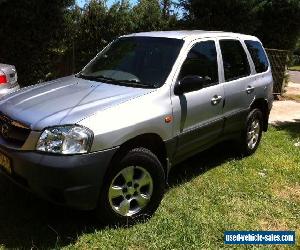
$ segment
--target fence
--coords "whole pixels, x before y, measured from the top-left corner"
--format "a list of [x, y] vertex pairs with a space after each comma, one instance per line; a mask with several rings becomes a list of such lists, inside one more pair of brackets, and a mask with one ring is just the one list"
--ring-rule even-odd
[[283, 94], [285, 78], [285, 75], [288, 57], [289, 51], [285, 50], [270, 49], [266, 49], [272, 68], [272, 71], [274, 82], [273, 94], [279, 95]]

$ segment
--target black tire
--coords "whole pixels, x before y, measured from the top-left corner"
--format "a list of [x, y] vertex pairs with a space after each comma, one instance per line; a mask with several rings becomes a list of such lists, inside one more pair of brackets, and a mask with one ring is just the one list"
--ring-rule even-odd
[[[165, 173], [162, 165], [158, 158], [150, 150], [143, 148], [136, 148], [129, 151], [122, 159], [115, 163], [113, 165], [111, 169], [107, 174], [104, 185], [101, 191], [98, 208], [96, 210], [96, 217], [102, 222], [109, 225], [131, 225], [139, 221], [149, 219], [157, 209], [163, 197], [165, 189]], [[134, 174], [139, 174], [140, 169], [147, 170], [141, 173], [150, 175], [152, 180], [151, 185], [152, 194], [147, 202], [148, 202], [141, 210], [131, 215], [122, 215], [118, 213], [121, 211], [116, 211], [111, 204], [113, 200], [110, 195], [111, 185], [117, 181], [125, 181], [125, 185], [127, 186], [125, 179], [126, 178], [118, 179], [124, 176], [119, 174], [133, 167], [130, 166], [134, 166]], [[122, 195], [115, 199], [119, 202], [126, 200], [129, 204], [130, 209], [133, 202], [138, 207], [139, 203], [135, 199], [135, 194], [131, 194], [131, 201], [127, 201], [126, 195], [122, 190]], [[132, 181], [130, 188], [135, 188]]]
[[[263, 128], [263, 115], [260, 109], [255, 109], [251, 110], [247, 117], [245, 126], [242, 132], [240, 144], [240, 149], [242, 156], [248, 156], [253, 154], [257, 149], [259, 145], [261, 139]], [[253, 140], [254, 142], [255, 143], [251, 143], [249, 140], [248, 134], [252, 128], [253, 127], [251, 127], [254, 121], [257, 121], [259, 125], [258, 135], [257, 139]]]

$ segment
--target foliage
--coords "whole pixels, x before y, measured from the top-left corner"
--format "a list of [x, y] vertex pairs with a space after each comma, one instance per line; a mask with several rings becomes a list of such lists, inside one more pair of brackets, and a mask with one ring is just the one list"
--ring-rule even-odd
[[162, 13], [159, 2], [158, 0], [140, 0], [138, 4], [133, 9], [133, 14], [136, 26], [135, 25], [135, 30], [138, 31], [145, 31], [160, 30], [163, 28], [163, 24]]
[[292, 50], [295, 46], [298, 38], [300, 34], [300, 0], [256, 0], [261, 6], [259, 10], [257, 15], [257, 19], [260, 20], [261, 24], [256, 31], [255, 34], [261, 38], [265, 45], [271, 48], [283, 49]]
[[300, 34], [300, 0], [212, 0], [208, 1], [204, 0], [181, 0], [180, 4], [185, 11], [184, 16], [184, 25], [188, 28], [212, 30], [217, 30], [230, 31], [256, 35], [262, 40], [266, 47], [281, 49], [293, 49]]
[[300, 65], [299, 67], [300, 63], [300, 38], [298, 38], [298, 40], [296, 44], [295, 48], [293, 52], [292, 58], [292, 62], [291, 65], [295, 65], [297, 66], [298, 64], [298, 67], [295, 67], [299, 70], [298, 71], [300, 70]]
[[300, 37], [299, 37], [295, 47], [294, 54], [298, 55], [299, 57], [300, 55]]
[[253, 32], [258, 24], [253, 21], [256, 11], [256, 7], [253, 0], [212, 0], [208, 1], [204, 0], [183, 0], [180, 5], [185, 9], [184, 18], [186, 22], [185, 24], [187, 28], [195, 29], [212, 30], [232, 31], [234, 32], [249, 33]]
[[1, 13], [0, 20], [1, 24], [0, 39], [1, 43], [0, 50], [0, 54], [1, 62], [10, 64], [14, 64], [17, 68], [19, 77], [23, 83], [33, 83], [44, 78], [51, 68], [51, 49], [56, 46], [56, 42], [60, 37], [64, 28], [64, 15], [67, 7], [74, 3], [72, 0], [54, 0], [50, 1], [44, 0], [10, 0], [0, 2]]
[[[74, 48], [74, 58], [71, 59], [75, 61], [75, 71], [78, 71], [105, 46], [114, 39], [122, 35], [134, 32], [156, 30], [160, 30], [168, 26], [168, 20], [162, 19], [162, 13], [159, 2], [158, 0], [142, 0], [135, 6], [131, 6], [128, 0], [118, 1], [109, 8], [107, 6], [105, 0], [92, 0], [82, 9], [78, 20], [69, 23], [70, 29], [75, 31], [76, 35], [72, 37], [72, 41], [69, 40], [67, 45], [68, 49], [65, 54], [69, 59]], [[71, 12], [70, 17], [74, 16], [78, 11], [76, 7], [69, 11]]]
[[74, 42], [77, 67], [78, 63], [81, 66], [87, 63], [89, 59], [96, 55], [96, 52], [103, 48], [107, 42], [102, 35], [107, 32], [106, 25], [106, 18], [107, 8], [104, 1], [99, 1], [93, 0], [87, 5], [86, 5], [82, 11], [81, 16], [79, 22], [74, 24], [76, 27], [78, 24], [78, 32], [76, 36]]
[[173, 4], [171, 0], [162, 0], [161, 3], [162, 12], [164, 19], [168, 19], [171, 13], [171, 9], [172, 5]]
[[[282, 49], [293, 49], [300, 34], [300, 0], [181, 0], [177, 1], [167, 0], [140, 0], [133, 7], [130, 0], [119, 0], [109, 7], [106, 0], [89, 0], [83, 9], [76, 5], [73, 0], [56, 0], [52, 1], [40, 0], [0, 0], [1, 14], [0, 19], [1, 23], [0, 42], [0, 62], [13, 64], [17, 67], [20, 82], [23, 86], [45, 80], [55, 78], [77, 72], [104, 47], [111, 41], [121, 35], [142, 31], [186, 29], [221, 30], [253, 34], [261, 38], [266, 47]], [[179, 16], [175, 11], [177, 6], [183, 9]], [[299, 45], [295, 51], [296, 55], [299, 50]]]

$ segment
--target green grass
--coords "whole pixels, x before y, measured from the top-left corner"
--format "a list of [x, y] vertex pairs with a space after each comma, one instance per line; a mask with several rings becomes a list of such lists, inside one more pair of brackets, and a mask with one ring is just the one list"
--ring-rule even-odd
[[283, 97], [287, 100], [292, 100], [298, 102], [300, 102], [300, 95], [290, 94], [284, 94]]
[[298, 71], [300, 71], [300, 65], [298, 66], [293, 66], [289, 67], [289, 70]]
[[[95, 248], [102, 249], [202, 249], [233, 248], [223, 244], [223, 234], [225, 230], [296, 230], [298, 239], [296, 248], [300, 250], [300, 148], [293, 145], [300, 140], [300, 123], [286, 125], [276, 128], [272, 127], [268, 133], [264, 134], [260, 148], [253, 156], [241, 159], [237, 158], [231, 151], [229, 145], [224, 144], [202, 153], [178, 166], [172, 171], [170, 179], [170, 187], [167, 191], [160, 207], [155, 215], [150, 221], [127, 228], [108, 229], [96, 224], [91, 214], [60, 208], [49, 204], [17, 188], [4, 179], [0, 178], [0, 248], [43, 248], [91, 249]], [[280, 249], [284, 246], [270, 246], [269, 249]], [[244, 246], [237, 246], [238, 249], [244, 249]], [[263, 245], [263, 249], [269, 248]]]

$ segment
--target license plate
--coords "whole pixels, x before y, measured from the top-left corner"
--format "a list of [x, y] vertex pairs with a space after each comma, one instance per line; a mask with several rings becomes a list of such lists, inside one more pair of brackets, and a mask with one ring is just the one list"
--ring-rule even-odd
[[10, 160], [9, 158], [1, 153], [0, 154], [0, 168], [1, 168], [6, 172], [10, 174], [12, 173], [11, 165]]

